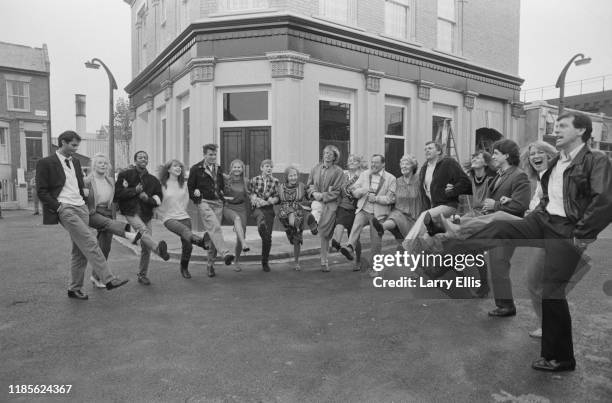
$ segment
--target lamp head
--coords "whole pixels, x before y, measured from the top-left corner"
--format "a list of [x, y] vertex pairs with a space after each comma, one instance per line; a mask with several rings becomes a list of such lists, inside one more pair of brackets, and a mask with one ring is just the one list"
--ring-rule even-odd
[[576, 66], [585, 65], [590, 63], [591, 62], [591, 58], [590, 57], [584, 58], [577, 60], [574, 62]]
[[95, 69], [99, 69], [100, 67], [100, 65], [95, 63], [91, 61], [87, 61], [89, 62], [85, 62], [85, 64], [86, 68]]

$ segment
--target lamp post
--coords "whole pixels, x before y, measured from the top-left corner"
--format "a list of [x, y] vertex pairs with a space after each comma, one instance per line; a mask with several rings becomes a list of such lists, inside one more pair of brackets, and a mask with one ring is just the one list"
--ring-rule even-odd
[[117, 89], [117, 85], [115, 79], [109, 69], [99, 58], [94, 58], [90, 61], [85, 62], [86, 68], [97, 69], [102, 66], [106, 72], [109, 80], [109, 148], [108, 155], [111, 166], [114, 171], [115, 168], [115, 149], [114, 145], [115, 141], [114, 136], [114, 93], [113, 91]]
[[[564, 98], [565, 80], [566, 74], [570, 66], [574, 62], [576, 66], [583, 65], [590, 63], [591, 58], [585, 58], [583, 54], [580, 53], [573, 56], [565, 66], [562, 71], [556, 83], [556, 88], [560, 88], [559, 106], [558, 113], [559, 117], [563, 113], [564, 107]], [[575, 59], [580, 58], [579, 61]]]

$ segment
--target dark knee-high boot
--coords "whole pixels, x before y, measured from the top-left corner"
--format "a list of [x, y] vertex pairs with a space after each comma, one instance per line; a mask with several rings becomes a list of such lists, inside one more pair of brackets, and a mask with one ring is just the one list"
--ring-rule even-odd
[[190, 279], [191, 277], [191, 275], [188, 269], [189, 260], [181, 260], [180, 263], [180, 271], [183, 278]]

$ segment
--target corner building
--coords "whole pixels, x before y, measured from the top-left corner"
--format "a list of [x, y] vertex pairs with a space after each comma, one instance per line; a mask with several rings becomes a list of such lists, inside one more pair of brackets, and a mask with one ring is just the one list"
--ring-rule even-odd
[[414, 153], [422, 164], [424, 143], [436, 138], [447, 144], [452, 155], [466, 161], [471, 153], [497, 139], [495, 130], [514, 140], [519, 134], [519, 92], [522, 81], [518, 76], [519, 0], [498, 1], [482, 0], [267, 0], [124, 0], [132, 9], [132, 61], [133, 79], [126, 88], [132, 104], [134, 150], [143, 149], [150, 152], [152, 168], [173, 157], [189, 165], [201, 160], [203, 143], [220, 144], [220, 163], [226, 168], [234, 157], [244, 159], [251, 177], [258, 174], [261, 159], [273, 158], [276, 172], [282, 172], [288, 164], [295, 164], [305, 174], [318, 162], [323, 146], [334, 143], [341, 151], [343, 168], [349, 152], [369, 157], [373, 152], [386, 155], [388, 171], [399, 175], [399, 159], [405, 152]]

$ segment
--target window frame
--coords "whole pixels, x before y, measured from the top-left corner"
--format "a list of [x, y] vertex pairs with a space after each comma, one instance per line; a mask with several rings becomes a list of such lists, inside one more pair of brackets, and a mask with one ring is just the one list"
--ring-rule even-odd
[[[7, 127], [0, 127], [0, 164], [10, 164], [10, 146], [9, 131]], [[2, 139], [4, 139], [4, 144], [2, 143]]]
[[[272, 94], [270, 86], [244, 86], [246, 87], [232, 88], [219, 88], [217, 94], [217, 114], [218, 128], [231, 127], [272, 126], [272, 115], [273, 111], [272, 106]], [[246, 92], [267, 92], [268, 112], [267, 120], [249, 120], [227, 121], [224, 120], [224, 94], [243, 93]]]
[[[436, 50], [442, 52], [452, 54], [460, 54], [462, 45], [460, 41], [460, 25], [459, 23], [461, 15], [461, 10], [462, 2], [457, 0], [453, 0], [454, 14], [453, 20], [448, 18], [448, 17], [440, 15], [440, 0], [437, 1], [436, 36]], [[450, 49], [446, 49], [440, 46], [441, 31], [440, 28], [440, 22], [450, 24], [451, 28]]]
[[[31, 112], [30, 97], [30, 82], [21, 80], [6, 80], [7, 100], [7, 111], [27, 112]], [[22, 85], [23, 89], [24, 95], [13, 94], [13, 83], [18, 83]], [[13, 102], [15, 98], [24, 100], [24, 108], [14, 107], [15, 103]]]
[[319, 0], [318, 18], [319, 17], [329, 21], [346, 25], [351, 26], [357, 26], [358, 16], [358, 4], [357, 0], [343, 0], [347, 2], [346, 3], [346, 19], [338, 19], [333, 16], [326, 14], [326, 6], [328, 2], [332, 2], [335, 0]]
[[[392, 38], [410, 42], [414, 42], [416, 38], [416, 25], [415, 0], [385, 0], [384, 4], [385, 8], [384, 33], [383, 35]], [[405, 21], [405, 35], [397, 35], [394, 33], [389, 31], [389, 22], [387, 19], [387, 11], [386, 13], [387, 4], [394, 4], [403, 7], [407, 10], [407, 15]]]
[[[228, 4], [231, 0], [219, 0], [217, 4], [217, 13], [235, 13], [257, 11], [262, 10], [266, 10], [270, 8], [270, 0], [246, 0], [249, 4], [244, 7], [231, 8]], [[260, 1], [266, 5], [255, 6], [254, 2], [255, 3], [260, 2]]]

